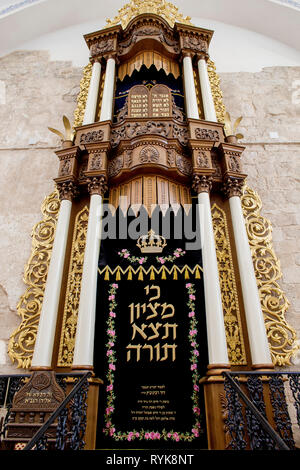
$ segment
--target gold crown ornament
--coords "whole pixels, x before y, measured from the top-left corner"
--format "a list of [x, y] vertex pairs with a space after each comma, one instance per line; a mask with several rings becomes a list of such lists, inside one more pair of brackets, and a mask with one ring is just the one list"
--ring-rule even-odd
[[161, 253], [166, 245], [167, 245], [166, 239], [162, 236], [155, 234], [154, 230], [150, 230], [147, 235], [142, 235], [138, 240], [137, 244], [136, 244], [140, 249], [142, 253]]

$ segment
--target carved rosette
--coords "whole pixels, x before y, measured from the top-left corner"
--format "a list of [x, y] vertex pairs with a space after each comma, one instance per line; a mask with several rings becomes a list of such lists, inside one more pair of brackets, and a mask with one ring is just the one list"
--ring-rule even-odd
[[299, 349], [296, 332], [288, 323], [286, 319], [286, 313], [289, 307], [289, 302], [278, 281], [282, 276], [279, 261], [273, 249], [272, 234], [272, 227], [270, 222], [261, 215], [262, 203], [257, 193], [245, 184], [241, 200], [254, 267], [259, 292], [261, 301], [262, 310], [264, 315], [266, 330], [273, 362], [277, 366], [285, 366], [290, 365], [290, 361], [293, 356]]
[[123, 156], [119, 156], [114, 158], [113, 159], [113, 160], [109, 162], [108, 167], [108, 177], [111, 178], [115, 176], [122, 170], [123, 166]]
[[35, 225], [32, 231], [32, 251], [24, 272], [24, 281], [27, 286], [26, 290], [20, 299], [17, 306], [17, 312], [21, 319], [21, 322], [17, 329], [11, 335], [8, 346], [8, 354], [13, 363], [17, 362], [17, 367], [27, 369], [30, 367], [35, 343], [46, 282], [55, 234], [56, 225], [60, 204], [58, 191], [53, 191], [44, 201], [42, 205], [41, 211], [43, 215], [43, 219]]
[[139, 159], [141, 163], [157, 163], [159, 160], [159, 153], [157, 149], [155, 147], [151, 146], [145, 146], [140, 152], [140, 154]]
[[105, 193], [106, 193], [108, 189], [107, 182], [105, 176], [101, 175], [100, 176], [96, 176], [88, 178], [87, 177], [88, 190], [91, 196], [92, 195], [97, 194], [103, 197]]
[[186, 176], [191, 176], [193, 171], [193, 166], [191, 161], [189, 158], [179, 155], [177, 155], [176, 158], [176, 163], [177, 167], [182, 174]]
[[212, 176], [197, 174], [193, 176], [193, 178], [192, 187], [197, 194], [201, 193], [202, 192], [210, 192], [212, 187], [212, 183], [213, 179]]

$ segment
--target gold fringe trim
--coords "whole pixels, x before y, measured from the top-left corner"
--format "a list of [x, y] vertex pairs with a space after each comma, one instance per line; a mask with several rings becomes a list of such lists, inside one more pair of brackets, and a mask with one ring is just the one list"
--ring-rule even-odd
[[144, 64], [148, 69], [153, 65], [156, 67], [157, 71], [163, 69], [167, 75], [172, 73], [176, 80], [180, 75], [180, 68], [178, 62], [175, 61], [155, 51], [143, 51], [134, 56], [129, 62], [126, 62], [118, 67], [118, 77], [122, 82], [127, 74], [130, 78], [134, 71], [139, 71]]
[[59, 350], [57, 365], [65, 367], [72, 365], [75, 342], [79, 305], [81, 286], [84, 256], [89, 213], [89, 209], [86, 205], [77, 215], [75, 221], [72, 244], [66, 293]]
[[155, 280], [157, 276], [157, 278], [161, 278], [162, 280], [171, 279], [178, 279], [178, 275], [182, 275], [184, 279], [190, 279], [190, 276], [194, 276], [195, 279], [201, 279], [201, 271], [203, 271], [202, 267], [196, 265], [192, 268], [186, 265], [180, 268], [174, 264], [170, 269], [163, 265], [157, 268], [153, 265], [146, 269], [142, 266], [140, 266], [135, 269], [131, 266], [129, 266], [123, 269], [119, 266], [112, 269], [108, 265], [102, 269], [98, 269], [98, 271], [101, 276], [104, 275], [104, 280], [120, 280], [127, 275], [127, 280], [133, 280], [133, 276], [137, 276], [138, 280], [143, 280], [149, 276], [149, 280]]
[[228, 356], [232, 365], [245, 365], [247, 362], [241, 320], [234, 269], [230, 244], [229, 234], [225, 212], [215, 203], [211, 209], [215, 241], [221, 291], [226, 338], [227, 342]]
[[17, 361], [17, 367], [27, 369], [30, 367], [34, 349], [43, 299], [45, 286], [49, 267], [55, 234], [56, 225], [60, 204], [58, 191], [56, 190], [43, 200], [41, 208], [43, 219], [33, 227], [31, 235], [32, 239], [32, 249], [30, 257], [25, 267], [24, 274], [24, 282], [28, 287], [18, 302], [17, 309], [18, 314], [21, 318], [21, 322], [17, 329], [11, 334], [8, 346], [8, 354], [13, 363]]
[[262, 203], [260, 198], [257, 193], [245, 184], [242, 199], [242, 204], [246, 225], [254, 266], [257, 281], [269, 344], [273, 363], [277, 366], [283, 366], [290, 365], [290, 359], [299, 349], [297, 342], [296, 332], [287, 322], [285, 316], [290, 304], [283, 291], [277, 282], [282, 276], [279, 260], [274, 252], [272, 240], [272, 226], [269, 220], [261, 216]]

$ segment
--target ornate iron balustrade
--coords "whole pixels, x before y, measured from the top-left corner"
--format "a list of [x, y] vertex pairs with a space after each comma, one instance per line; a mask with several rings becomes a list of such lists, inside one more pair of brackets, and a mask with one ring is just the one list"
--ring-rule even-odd
[[[56, 381], [65, 392], [67, 388], [67, 382], [71, 380], [75, 382], [73, 388], [60, 405], [44, 424], [40, 428], [33, 437], [26, 445], [25, 450], [44, 450], [51, 448], [58, 450], [78, 450], [83, 449], [85, 444], [84, 439], [86, 424], [87, 396], [89, 384], [88, 379], [92, 374], [89, 372], [85, 374], [56, 374]], [[1, 425], [0, 430], [1, 439], [5, 439], [6, 428], [10, 418], [10, 413], [14, 395], [24, 384], [29, 375], [14, 375], [12, 376], [0, 376], [0, 409], [5, 410], [6, 414]], [[47, 431], [54, 422], [57, 422], [56, 437], [55, 442], [49, 442]]]
[[255, 450], [295, 450], [296, 448], [286, 394], [290, 388], [290, 394], [293, 398], [293, 404], [297, 423], [300, 430], [300, 372], [268, 372], [264, 373], [254, 372], [224, 372], [224, 386], [227, 405], [226, 430], [229, 440], [228, 449], [237, 450], [244, 450], [248, 449]]

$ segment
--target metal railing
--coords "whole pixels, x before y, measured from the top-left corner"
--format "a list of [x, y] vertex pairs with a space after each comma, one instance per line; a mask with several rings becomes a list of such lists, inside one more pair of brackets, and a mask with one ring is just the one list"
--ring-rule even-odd
[[[88, 380], [91, 375], [91, 371], [86, 373], [56, 374], [56, 380], [60, 387], [66, 392], [67, 386], [67, 382], [71, 379], [74, 384], [73, 388], [56, 410], [52, 413], [48, 419], [38, 430], [32, 438], [26, 445], [24, 450], [45, 450], [49, 448], [57, 450], [76, 450], [83, 449], [85, 444], [84, 439], [86, 424], [87, 396], [89, 384]], [[16, 375], [12, 376], [0, 376], [0, 407], [6, 414], [0, 428], [0, 434], [2, 442], [6, 440], [7, 427], [11, 419], [11, 410], [14, 395], [24, 384], [31, 375]], [[56, 434], [55, 439], [53, 439], [53, 424], [56, 428]], [[52, 428], [50, 433], [50, 426]]]
[[[53, 447], [57, 450], [63, 450], [67, 449], [74, 450], [78, 450], [83, 449], [85, 444], [84, 439], [86, 424], [86, 411], [87, 403], [86, 403], [88, 387], [88, 379], [91, 375], [91, 372], [87, 372], [78, 382], [59, 406], [52, 414], [46, 422], [37, 432], [23, 450], [29, 450], [33, 449], [38, 450], [46, 450], [48, 446], [48, 440], [47, 431], [57, 418], [58, 419], [55, 445]], [[67, 407], [71, 402], [71, 410]]]
[[274, 449], [281, 450], [293, 450], [297, 449], [294, 438], [289, 406], [286, 394], [289, 388], [290, 396], [293, 400], [295, 419], [294, 425], [300, 429], [300, 372], [223, 372], [226, 400], [226, 418], [225, 422], [228, 441], [228, 449], [237, 450], [270, 450]]
[[[294, 438], [294, 431], [298, 428], [300, 437], [300, 372], [259, 372], [245, 371], [233, 372], [223, 372], [226, 410], [225, 424], [227, 448], [231, 450], [295, 450], [300, 446]], [[74, 384], [73, 388], [58, 408], [39, 429], [27, 445], [24, 450], [34, 449], [39, 450], [51, 449], [64, 450], [76, 450], [83, 449], [85, 444], [84, 439], [86, 424], [87, 395], [89, 384], [88, 379], [92, 373], [83, 374], [56, 374], [56, 379], [59, 385], [66, 391], [67, 379], [73, 378]], [[0, 376], [0, 408], [5, 409], [6, 413], [0, 434], [3, 440], [5, 436], [6, 427], [10, 419], [10, 411], [14, 395], [30, 376], [26, 375], [16, 375], [12, 376]], [[53, 437], [53, 426], [55, 426], [55, 434]], [[290, 417], [293, 411], [293, 423]]]

